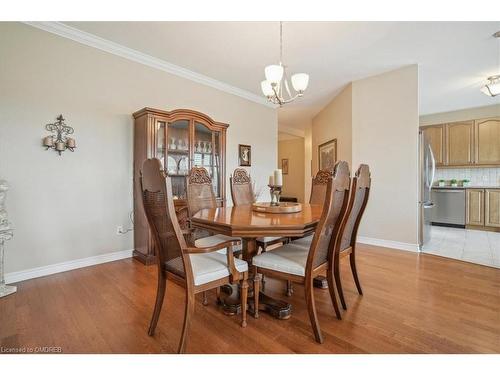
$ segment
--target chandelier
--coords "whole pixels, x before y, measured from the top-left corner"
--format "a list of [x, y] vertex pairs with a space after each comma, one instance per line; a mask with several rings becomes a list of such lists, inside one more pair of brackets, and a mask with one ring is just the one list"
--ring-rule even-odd
[[291, 76], [291, 83], [294, 91], [293, 95], [290, 89], [286, 68], [282, 61], [283, 51], [283, 39], [282, 22], [280, 22], [280, 60], [278, 65], [270, 65], [265, 68], [265, 80], [261, 82], [261, 88], [263, 93], [271, 103], [281, 106], [284, 104], [291, 102], [302, 96], [308, 85], [309, 79], [309, 75], [304, 73], [298, 73]]
[[[481, 89], [482, 92], [487, 95], [491, 97], [496, 97], [494, 96], [500, 95], [500, 75], [495, 75], [487, 78], [488, 83], [485, 84]], [[494, 33], [493, 36], [494, 37], [500, 40], [500, 31]], [[499, 65], [500, 63], [500, 41], [499, 43]]]

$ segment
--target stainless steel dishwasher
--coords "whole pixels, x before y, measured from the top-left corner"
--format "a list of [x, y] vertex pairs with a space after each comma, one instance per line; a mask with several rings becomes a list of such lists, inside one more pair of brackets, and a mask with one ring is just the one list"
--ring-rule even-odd
[[432, 188], [432, 200], [435, 204], [432, 215], [432, 222], [433, 224], [465, 228], [465, 222], [466, 200], [465, 188]]

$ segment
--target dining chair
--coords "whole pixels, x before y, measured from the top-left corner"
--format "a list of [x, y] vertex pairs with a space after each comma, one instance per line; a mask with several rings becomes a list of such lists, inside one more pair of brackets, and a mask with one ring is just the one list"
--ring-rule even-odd
[[[234, 206], [247, 205], [251, 205], [255, 201], [251, 178], [247, 171], [242, 168], [236, 168], [230, 178], [231, 195]], [[258, 237], [256, 240], [258, 250], [260, 248], [264, 253], [267, 249], [267, 247], [275, 244], [288, 242], [288, 238], [280, 237]]]
[[[148, 159], [143, 163], [140, 179], [144, 209], [157, 251], [156, 256], [158, 268], [158, 279], [156, 301], [152, 318], [150, 324], [148, 334], [153, 337], [161, 311], [165, 293], [167, 279], [174, 281], [185, 288], [185, 312], [183, 326], [178, 349], [179, 354], [185, 351], [191, 318], [194, 310], [195, 294], [233, 282], [240, 281], [242, 314], [241, 326], [246, 327], [246, 309], [248, 285], [248, 263], [233, 256], [233, 250], [240, 242], [232, 240], [205, 247], [198, 247], [187, 244], [182, 231], [176, 217], [172, 192], [171, 180], [161, 170], [162, 166], [158, 159]], [[227, 249], [225, 254], [217, 253], [222, 249]]]
[[[337, 318], [341, 319], [340, 311], [336, 300], [333, 271], [335, 258], [333, 252], [334, 246], [331, 245], [339, 239], [341, 219], [344, 215], [348, 205], [350, 181], [349, 168], [347, 162], [341, 161], [335, 165], [333, 176], [328, 176], [326, 185], [325, 200], [321, 217], [309, 248], [296, 245], [292, 242], [270, 252], [263, 253], [254, 257], [252, 261], [255, 275], [260, 274], [279, 279], [289, 280], [305, 285], [305, 296], [310, 320], [316, 341], [322, 343], [323, 339], [318, 321], [314, 297], [313, 278], [326, 272], [331, 300], [334, 307]], [[259, 300], [260, 277], [254, 277], [254, 311], [258, 312]]]
[[[192, 167], [188, 174], [186, 183], [187, 195], [188, 218], [189, 223], [192, 216], [202, 209], [209, 209], [218, 207], [213, 187], [211, 178], [206, 168], [200, 167]], [[228, 241], [239, 241], [240, 244], [233, 249], [234, 253], [240, 254], [242, 250], [241, 242], [241, 238], [232, 237], [221, 234], [214, 234], [204, 229], [194, 228], [189, 225], [191, 231], [190, 236], [195, 245], [200, 247], [209, 246], [213, 246]], [[220, 294], [220, 288], [216, 288], [217, 301], [221, 303]], [[203, 293], [203, 304], [208, 305], [207, 293]], [[223, 248], [217, 252], [224, 254], [227, 249]]]
[[368, 201], [371, 182], [371, 178], [369, 166], [365, 164], [361, 164], [356, 172], [351, 184], [350, 194], [348, 207], [342, 224], [340, 240], [337, 244], [335, 251], [334, 272], [338, 293], [343, 309], [347, 309], [341, 282], [340, 271], [340, 259], [349, 256], [351, 270], [359, 294], [363, 295], [362, 290], [357, 271], [356, 262], [356, 239], [359, 226]]

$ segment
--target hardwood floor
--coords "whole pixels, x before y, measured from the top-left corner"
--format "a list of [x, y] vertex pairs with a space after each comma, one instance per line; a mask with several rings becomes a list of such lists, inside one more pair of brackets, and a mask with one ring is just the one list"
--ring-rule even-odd
[[[364, 296], [358, 296], [346, 258], [342, 263], [343, 286], [348, 306], [341, 321], [336, 320], [327, 290], [315, 290], [319, 319], [325, 342], [322, 346], [314, 341], [301, 285], [294, 286], [295, 294], [290, 298], [283, 296], [284, 284], [268, 279], [265, 291], [293, 303], [292, 317], [286, 321], [278, 321], [263, 313], [258, 320], [249, 317], [247, 328], [240, 328], [238, 317], [224, 316], [215, 303], [215, 292], [209, 295], [209, 306], [203, 307], [199, 295], [187, 349], [187, 353], [487, 353], [500, 352], [500, 270], [425, 254], [418, 254], [359, 244], [357, 260]], [[63, 353], [174, 353], [177, 347], [183, 319], [183, 289], [172, 283], [167, 284], [167, 294], [155, 337], [148, 337], [147, 330], [155, 299], [156, 267], [146, 267], [133, 259], [128, 259], [18, 283], [19, 292], [0, 300], [0, 349], [17, 348], [60, 347]]]

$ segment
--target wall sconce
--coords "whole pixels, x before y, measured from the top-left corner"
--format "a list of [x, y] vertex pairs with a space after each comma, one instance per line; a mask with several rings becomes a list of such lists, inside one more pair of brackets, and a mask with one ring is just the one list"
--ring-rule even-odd
[[62, 114], [57, 117], [57, 121], [54, 123], [50, 123], [45, 126], [46, 130], [56, 134], [48, 136], [43, 139], [43, 146], [46, 147], [46, 150], [53, 149], [60, 154], [67, 149], [73, 152], [76, 147], [75, 139], [69, 137], [67, 136], [74, 133], [74, 129], [71, 127], [65, 124]]

